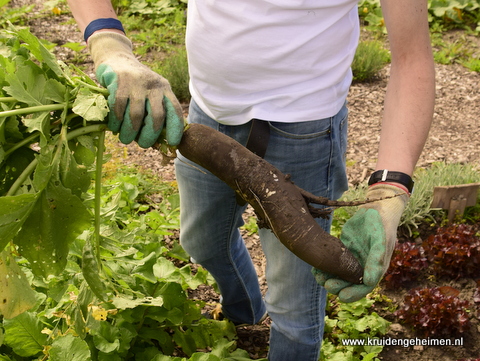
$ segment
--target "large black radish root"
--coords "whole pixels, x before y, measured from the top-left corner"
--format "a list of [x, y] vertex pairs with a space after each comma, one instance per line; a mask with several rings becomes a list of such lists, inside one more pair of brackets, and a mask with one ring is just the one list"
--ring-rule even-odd
[[226, 183], [254, 208], [257, 215], [288, 249], [301, 259], [316, 268], [352, 283], [361, 284], [363, 275], [363, 269], [359, 262], [338, 238], [332, 236], [321, 228], [314, 219], [310, 212], [309, 207], [301, 190], [290, 181], [288, 177], [263, 159], [253, 153], [231, 138], [206, 126], [197, 124], [190, 124], [185, 131], [178, 149], [183, 156], [208, 170]]

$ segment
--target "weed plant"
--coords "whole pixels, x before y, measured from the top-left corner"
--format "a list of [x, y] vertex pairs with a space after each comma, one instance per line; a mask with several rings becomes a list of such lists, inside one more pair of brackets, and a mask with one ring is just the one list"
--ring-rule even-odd
[[[469, 31], [480, 32], [480, 2], [479, 0], [461, 0], [457, 1], [445, 0], [428, 0], [429, 22], [432, 27], [438, 24], [443, 26], [447, 29], [465, 29]], [[382, 32], [385, 25], [383, 19], [380, 6], [380, 0], [363, 0], [358, 3], [360, 17], [368, 27], [374, 30]]]
[[[435, 61], [442, 64], [447, 64], [458, 63], [464, 66], [470, 70], [478, 72], [480, 67], [478, 56], [472, 49], [478, 48], [474, 41], [465, 41], [464, 36], [458, 41], [452, 41], [444, 40], [446, 33], [451, 30], [458, 30], [462, 31], [463, 35], [473, 35], [475, 38], [480, 32], [480, 0], [467, 1], [429, 0], [428, 5], [430, 29], [431, 30]], [[368, 30], [370, 34], [376, 35], [380, 39], [384, 39], [386, 34], [385, 24], [382, 13], [379, 0], [362, 0], [358, 5], [361, 22], [364, 28]]]

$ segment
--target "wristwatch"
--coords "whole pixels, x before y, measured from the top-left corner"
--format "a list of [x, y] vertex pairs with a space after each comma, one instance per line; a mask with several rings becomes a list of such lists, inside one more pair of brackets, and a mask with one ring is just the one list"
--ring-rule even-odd
[[414, 185], [413, 179], [407, 174], [400, 172], [390, 171], [386, 170], [379, 170], [372, 173], [367, 184], [371, 185], [382, 182], [393, 182], [398, 183], [406, 187], [409, 193], [412, 193]]

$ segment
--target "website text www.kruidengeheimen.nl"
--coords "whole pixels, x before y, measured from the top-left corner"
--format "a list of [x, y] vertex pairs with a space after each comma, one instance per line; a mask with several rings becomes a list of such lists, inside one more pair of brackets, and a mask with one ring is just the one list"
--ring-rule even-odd
[[401, 347], [430, 346], [464, 346], [463, 337], [457, 338], [395, 338], [386, 337], [382, 338], [376, 338], [354, 339], [342, 339], [342, 346], [397, 346]]

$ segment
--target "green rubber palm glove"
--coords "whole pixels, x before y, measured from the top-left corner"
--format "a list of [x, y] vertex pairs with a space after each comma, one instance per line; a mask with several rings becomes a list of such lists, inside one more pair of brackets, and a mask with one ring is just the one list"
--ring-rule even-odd
[[96, 33], [89, 37], [88, 44], [95, 66], [98, 81], [110, 91], [108, 102], [111, 109], [108, 124], [109, 129], [115, 133], [119, 133], [119, 138], [122, 143], [128, 144], [135, 140], [142, 148], [147, 148], [158, 142], [165, 124], [166, 132], [165, 139], [169, 145], [174, 146], [179, 144], [183, 135], [184, 123], [182, 109], [167, 80], [138, 61], [133, 54], [131, 41], [122, 34], [107, 31]]
[[328, 292], [338, 295], [340, 300], [344, 302], [354, 302], [364, 297], [374, 289], [389, 267], [391, 258], [397, 239], [397, 230], [401, 217], [409, 198], [408, 193], [399, 187], [387, 184], [378, 183], [370, 187], [367, 193], [366, 199], [383, 199], [361, 206], [354, 216], [347, 221], [343, 227], [340, 239], [364, 267], [363, 284], [359, 285], [349, 283], [343, 280], [334, 278], [330, 275], [317, 269], [313, 270], [317, 282], [326, 288]]

